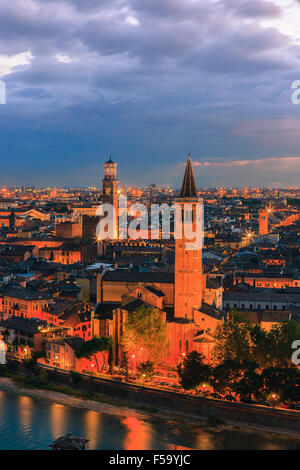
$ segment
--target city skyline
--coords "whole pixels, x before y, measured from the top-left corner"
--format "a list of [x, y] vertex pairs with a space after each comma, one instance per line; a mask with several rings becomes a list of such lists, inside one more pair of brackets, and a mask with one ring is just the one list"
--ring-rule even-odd
[[[240, 160], [196, 161], [192, 160], [195, 171], [195, 175], [200, 184], [198, 186], [200, 190], [213, 189], [262, 189], [298, 189], [299, 187], [297, 176], [294, 183], [278, 181], [271, 181], [268, 185], [265, 178], [260, 185], [257, 182], [257, 171], [268, 172], [268, 168], [264, 166], [267, 163], [277, 166], [281, 174], [286, 169], [286, 165], [292, 164], [298, 164], [300, 157], [271, 157], [266, 159], [244, 160]], [[0, 190], [28, 188], [33, 187], [40, 190], [56, 188], [65, 189], [101, 189], [102, 166], [105, 161], [105, 158], [101, 165], [93, 167], [93, 172], [99, 175], [90, 177], [96, 184], [89, 182], [76, 185], [72, 182], [66, 185], [64, 177], [60, 184], [50, 183], [40, 184], [39, 181], [35, 184], [33, 180], [27, 183], [21, 181], [19, 184], [0, 184]], [[126, 176], [123, 178], [122, 187], [127, 188], [146, 188], [151, 185], [155, 184], [158, 188], [172, 188], [176, 190], [180, 189], [180, 173], [177, 177], [177, 170], [182, 172], [186, 162], [182, 162], [169, 169], [169, 174], [172, 175], [169, 182], [166, 181], [162, 183], [148, 179], [144, 179], [137, 181], [137, 179], [126, 180]], [[246, 168], [248, 173], [238, 180], [238, 185], [236, 178], [233, 178], [233, 183], [226, 182], [223, 176], [212, 181], [212, 184], [205, 184], [205, 179], [201, 173], [203, 170], [209, 170], [215, 177], [220, 172], [226, 171], [232, 175], [233, 169]], [[128, 169], [125, 164], [123, 168], [125, 176]], [[252, 174], [253, 180], [250, 179]]]
[[181, 467], [199, 462], [204, 451], [300, 450], [300, 67], [300, 0], [13, 0], [0, 2], [0, 451], [50, 451], [54, 459], [57, 451], [96, 450], [104, 463], [142, 467], [149, 464]]
[[[299, 431], [300, 337], [300, 208], [299, 191], [255, 190], [198, 190], [190, 153], [182, 172], [181, 192], [157, 190], [151, 183], [146, 189], [129, 188], [123, 192], [117, 162], [111, 155], [103, 164], [102, 190], [35, 190], [31, 188], [3, 192], [0, 205], [0, 392], [8, 406], [0, 407], [0, 421], [5, 423], [1, 449], [19, 448], [86, 449], [127, 448], [130, 435], [130, 449], [153, 449], [155, 436], [160, 433], [147, 422], [147, 438], [141, 438], [142, 418], [133, 418], [123, 404], [127, 403], [135, 409], [152, 412], [154, 404], [165, 412], [171, 411], [175, 421], [189, 412], [191, 419], [203, 418], [203, 413], [214, 411], [216, 423], [222, 423], [222, 431], [229, 441], [222, 446], [230, 449], [237, 436], [231, 435], [223, 416], [241, 427], [263, 419], [265, 433], [274, 431], [274, 418], [279, 432]], [[41, 390], [56, 407], [62, 402], [52, 393], [59, 390], [65, 413], [56, 415], [57, 426], [53, 427], [51, 411], [44, 419], [21, 420], [15, 427], [14, 409], [7, 380], [23, 398], [29, 383], [31, 399], [37, 411], [26, 402], [17, 407], [21, 416], [25, 409], [40, 416]], [[88, 409], [99, 421], [107, 416], [104, 402], [99, 404], [99, 394], [111, 400], [109, 417], [120, 416], [119, 399], [122, 395], [122, 424], [103, 441], [104, 429], [112, 424], [107, 421], [97, 430], [95, 420], [74, 424], [75, 411], [72, 407], [72, 421], [65, 419], [67, 408], [76, 398], [83, 412], [89, 396]], [[201, 435], [191, 427], [188, 448], [193, 449], [212, 449], [202, 433], [212, 426], [208, 417], [201, 427]], [[182, 434], [175, 422], [177, 445], [186, 449], [187, 426]], [[169, 448], [174, 439], [163, 431], [163, 447]], [[284, 449], [300, 444], [285, 436]], [[267, 448], [266, 444], [260, 440], [250, 448]], [[30, 438], [23, 438], [26, 427], [30, 430]], [[218, 162], [211, 166], [223, 168], [225, 164]], [[34, 437], [43, 429], [43, 439]]]
[[12, 4], [0, 3], [0, 80], [5, 81], [7, 92], [6, 105], [0, 105], [1, 172], [0, 185], [73, 186], [98, 186], [103, 162], [111, 152], [120, 165], [123, 183], [145, 185], [150, 183], [179, 185], [185, 157], [191, 147], [198, 187], [251, 186], [297, 187], [297, 173], [300, 169], [299, 106], [292, 103], [292, 82], [299, 80], [299, 33], [300, 6], [296, 0], [234, 0], [205, 2], [201, 0], [189, 0], [183, 3], [176, 0], [165, 0], [163, 7], [159, 1], [114, 0], [101, 2], [101, 6], [93, 0], [82, 2], [75, 0], [57, 1], [17, 0]]

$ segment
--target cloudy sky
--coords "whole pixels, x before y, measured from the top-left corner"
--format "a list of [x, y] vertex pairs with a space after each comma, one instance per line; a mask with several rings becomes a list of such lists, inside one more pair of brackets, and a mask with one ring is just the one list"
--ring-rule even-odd
[[291, 104], [292, 82], [300, 79], [300, 3], [295, 0], [8, 0], [0, 0], [0, 77], [7, 85], [7, 105], [0, 105], [0, 185], [99, 185], [102, 174], [102, 164], [110, 153], [119, 164], [119, 176], [123, 184], [175, 184], [181, 181], [184, 161], [190, 148], [199, 186], [250, 185], [300, 186], [300, 105]]

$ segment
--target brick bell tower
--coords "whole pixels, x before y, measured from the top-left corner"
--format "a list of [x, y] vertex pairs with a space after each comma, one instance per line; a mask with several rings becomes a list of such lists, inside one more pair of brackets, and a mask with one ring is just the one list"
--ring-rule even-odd
[[[184, 229], [182, 239], [175, 239], [175, 285], [174, 318], [183, 318], [193, 320], [193, 309], [201, 307], [202, 303], [203, 280], [202, 267], [202, 247], [198, 249], [187, 249], [186, 244], [192, 241], [184, 238]], [[184, 223], [191, 223], [194, 231], [196, 227], [196, 204], [203, 204], [203, 199], [198, 197], [191, 158], [189, 154], [182, 186], [180, 197], [174, 201], [183, 207], [188, 204], [191, 205], [191, 209], [193, 215], [191, 221], [184, 221]]]
[[269, 211], [266, 209], [261, 209], [259, 212], [259, 235], [264, 235], [268, 234], [268, 225]]
[[118, 237], [118, 195], [119, 197], [118, 190], [118, 186], [119, 182], [117, 179], [117, 163], [113, 162], [111, 157], [111, 155], [109, 159], [104, 165], [104, 179], [102, 180], [103, 190], [103, 203], [110, 204], [114, 206], [116, 213], [116, 226], [114, 238], [117, 239]]

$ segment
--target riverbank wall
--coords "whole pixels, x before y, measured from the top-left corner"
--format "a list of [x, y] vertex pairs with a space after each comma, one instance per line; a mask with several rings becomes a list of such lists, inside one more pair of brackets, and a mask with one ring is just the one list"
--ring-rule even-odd
[[82, 376], [82, 380], [74, 386], [70, 374], [64, 372], [47, 369], [49, 379], [57, 383], [70, 386], [82, 391], [86, 391], [102, 395], [141, 407], [149, 408], [155, 410], [163, 410], [173, 412], [179, 414], [187, 414], [197, 418], [202, 418], [208, 416], [217, 416], [226, 421], [255, 425], [264, 426], [290, 431], [296, 431], [300, 433], [300, 412], [288, 410], [277, 409], [256, 405], [250, 405], [242, 403], [228, 402], [183, 394], [165, 390], [154, 389], [127, 383], [110, 379], [105, 379], [87, 376]]

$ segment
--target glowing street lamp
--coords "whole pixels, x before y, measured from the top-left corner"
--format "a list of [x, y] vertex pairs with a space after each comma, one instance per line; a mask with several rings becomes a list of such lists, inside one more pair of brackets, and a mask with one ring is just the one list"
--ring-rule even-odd
[[274, 393], [273, 394], [272, 392], [270, 396], [272, 401], [272, 405], [273, 409], [275, 407], [275, 403], [278, 399], [278, 395]]
[[133, 354], [131, 355], [132, 361], [132, 367], [134, 371], [135, 369], [135, 354]]
[[102, 254], [100, 252], [100, 245], [104, 246], [103, 245], [103, 241], [100, 237], [96, 237], [97, 247], [97, 255], [98, 255]]
[[246, 235], [247, 239], [250, 244], [252, 240], [254, 235], [253, 232], [249, 231], [246, 233]]
[[203, 395], [206, 391], [209, 391], [209, 384], [203, 383], [202, 386], [202, 391]]

